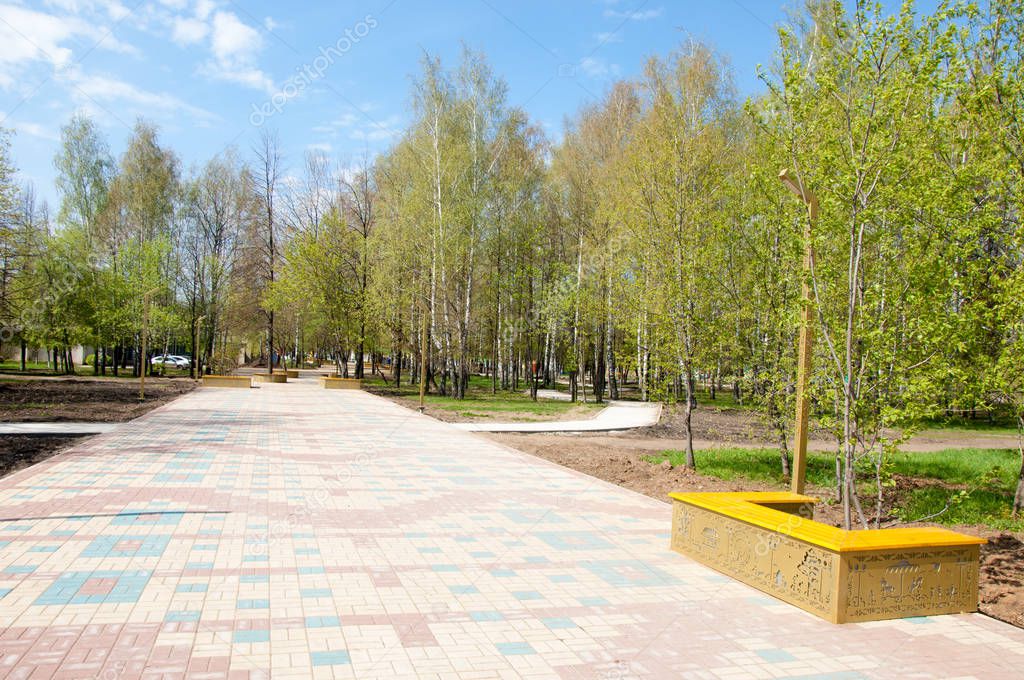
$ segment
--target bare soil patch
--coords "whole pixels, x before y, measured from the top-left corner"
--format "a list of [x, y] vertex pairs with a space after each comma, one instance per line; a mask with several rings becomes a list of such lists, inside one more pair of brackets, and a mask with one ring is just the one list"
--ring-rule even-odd
[[[780, 486], [746, 480], [723, 480], [702, 475], [683, 468], [649, 462], [644, 458], [667, 448], [664, 440], [649, 435], [636, 439], [626, 435], [582, 436], [578, 435], [493, 433], [486, 435], [494, 441], [666, 502], [671, 491], [753, 491], [778, 490]], [[983, 526], [956, 526], [955, 530], [989, 539], [989, 543], [982, 547], [980, 579], [980, 608], [985, 614], [1020, 627], [1024, 624], [1024, 535], [995, 531]], [[814, 520], [840, 527], [842, 519], [839, 507], [827, 501], [833, 497], [833, 489], [812, 487], [807, 492], [826, 501], [816, 504]], [[882, 510], [886, 517], [901, 495], [915, 488], [922, 482], [914, 478], [900, 477], [895, 488], [888, 492]], [[929, 526], [927, 522], [911, 526]]]
[[121, 379], [89, 379], [71, 378], [43, 380], [38, 379], [0, 382], [0, 421], [9, 422], [121, 422], [133, 419], [194, 389], [197, 383], [188, 379], [151, 378], [146, 381], [146, 402], [138, 402], [138, 382]]
[[23, 435], [5, 435], [0, 437], [0, 478], [42, 461], [72, 446], [80, 440], [82, 436], [45, 436]]
[[[0, 422], [121, 422], [133, 419], [194, 389], [196, 384], [193, 380], [157, 378], [147, 379], [145, 403], [138, 402], [138, 382], [121, 379], [71, 378], [33, 378], [0, 382]], [[56, 454], [80, 441], [82, 437], [72, 436], [0, 435], [0, 478]]]
[[[769, 426], [754, 412], [736, 408], [721, 408], [713, 406], [699, 405], [692, 413], [691, 422], [694, 438], [733, 444], [747, 444], [751, 443], [770, 444], [777, 444], [777, 436]], [[626, 436], [632, 438], [678, 439], [685, 438], [686, 432], [684, 409], [679, 405], [665, 405], [660, 422], [654, 426], [632, 430]]]

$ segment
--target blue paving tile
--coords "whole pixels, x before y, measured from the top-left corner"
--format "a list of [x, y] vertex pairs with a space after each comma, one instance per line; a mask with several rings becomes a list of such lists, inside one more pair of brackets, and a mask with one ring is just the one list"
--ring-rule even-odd
[[199, 621], [200, 615], [200, 611], [194, 610], [181, 610], [179, 611], [169, 611], [165, 617], [165, 622], [195, 622]]
[[537, 653], [528, 642], [502, 642], [495, 645], [498, 650], [501, 654], [506, 656], [519, 655], [532, 655]]
[[477, 594], [481, 591], [476, 586], [470, 585], [451, 585], [453, 586], [448, 586], [449, 590], [454, 594], [458, 595]]
[[339, 617], [335, 616], [311, 616], [305, 618], [305, 624], [307, 628], [340, 627], [341, 623]]
[[233, 632], [233, 643], [261, 643], [270, 641], [270, 630], [239, 630]]
[[570, 618], [560, 617], [541, 618], [542, 623], [548, 628], [553, 630], [577, 628], [578, 627]]
[[351, 663], [350, 655], [347, 651], [341, 650], [335, 651], [323, 651], [311, 653], [311, 661], [313, 666], [322, 666], [347, 665]]
[[474, 611], [469, 613], [472, 620], [478, 622], [501, 621], [505, 618], [501, 612], [495, 611]]
[[332, 590], [325, 588], [321, 588], [317, 589], [300, 589], [300, 596], [303, 598], [328, 598], [332, 596]]

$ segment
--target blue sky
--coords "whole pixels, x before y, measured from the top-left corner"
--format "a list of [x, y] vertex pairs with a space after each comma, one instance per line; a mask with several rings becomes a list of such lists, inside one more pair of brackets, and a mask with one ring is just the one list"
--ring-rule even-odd
[[729, 59], [741, 95], [761, 91], [755, 73], [757, 63], [770, 63], [786, 3], [770, 0], [590, 0], [534, 2], [384, 0], [312, 3], [280, 3], [249, 0], [39, 0], [35, 2], [0, 1], [0, 126], [16, 131], [12, 152], [22, 180], [32, 180], [41, 196], [55, 201], [53, 161], [61, 127], [75, 111], [87, 111], [101, 125], [115, 154], [122, 152], [132, 123], [141, 116], [159, 125], [163, 142], [175, 149], [186, 171], [233, 143], [247, 155], [261, 124], [279, 131], [288, 172], [300, 174], [306, 150], [325, 152], [346, 166], [366, 152], [371, 155], [387, 148], [408, 121], [409, 86], [425, 51], [454, 66], [463, 42], [486, 53], [495, 72], [508, 81], [510, 104], [522, 106], [557, 140], [565, 118], [603, 92], [612, 80], [638, 75], [646, 56], [668, 53], [689, 35], [708, 42]]

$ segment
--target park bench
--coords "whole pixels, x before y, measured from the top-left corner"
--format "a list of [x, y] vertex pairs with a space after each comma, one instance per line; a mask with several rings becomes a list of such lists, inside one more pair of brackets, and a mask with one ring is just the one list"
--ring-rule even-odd
[[935, 527], [868, 530], [845, 530], [813, 521], [814, 498], [787, 492], [737, 492], [733, 493], [673, 493], [672, 549], [775, 597], [835, 623], [856, 622], [977, 611], [980, 545], [986, 540]]
[[326, 389], [342, 389], [359, 390], [362, 386], [362, 380], [355, 378], [346, 378], [326, 376], [320, 378], [321, 385]]
[[295, 379], [299, 378], [299, 371], [296, 369], [274, 369], [273, 373], [286, 375], [290, 379]]
[[274, 372], [273, 374], [257, 373], [253, 375], [253, 379], [258, 382], [269, 383], [286, 383], [289, 376], [285, 373]]
[[248, 376], [214, 375], [204, 375], [202, 382], [203, 386], [211, 387], [232, 388], [248, 388], [252, 387], [252, 379]]

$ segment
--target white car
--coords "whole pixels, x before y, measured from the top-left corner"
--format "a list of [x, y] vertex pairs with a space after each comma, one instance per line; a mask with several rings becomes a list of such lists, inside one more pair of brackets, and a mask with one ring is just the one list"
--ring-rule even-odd
[[150, 363], [154, 366], [167, 365], [181, 369], [187, 369], [190, 367], [191, 363], [188, 358], [174, 355], [160, 355], [152, 358]]

